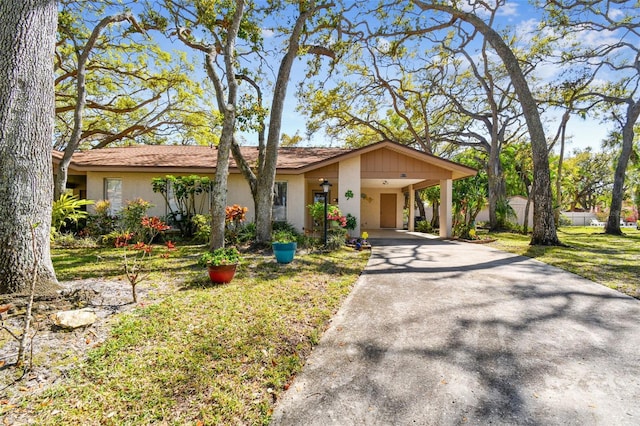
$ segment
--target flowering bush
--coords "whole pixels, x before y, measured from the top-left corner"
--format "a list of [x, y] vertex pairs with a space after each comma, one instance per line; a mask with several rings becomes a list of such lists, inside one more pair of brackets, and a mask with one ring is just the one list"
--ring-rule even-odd
[[226, 216], [226, 223], [234, 223], [236, 226], [245, 221], [245, 216], [248, 210], [248, 207], [243, 207], [237, 204], [232, 205], [234, 206], [226, 206], [225, 210]]
[[332, 213], [334, 214], [328, 213], [327, 216], [327, 220], [331, 221], [335, 221], [339, 222], [341, 228], [342, 226], [343, 228], [347, 226], [347, 220], [346, 216], [342, 216], [338, 209], [338, 213]]
[[[151, 244], [154, 238], [161, 233], [171, 228], [156, 217], [150, 217], [144, 216], [140, 222], [140, 226], [144, 230], [144, 234], [148, 236], [148, 241], [139, 241], [132, 245], [131, 242], [134, 236], [133, 232], [126, 232], [117, 236], [114, 243], [116, 248], [122, 248], [123, 252], [123, 266], [126, 277], [132, 288], [133, 303], [137, 303], [137, 297], [136, 288], [137, 284], [145, 278], [147, 274], [143, 274], [146, 261], [152, 254], [153, 249]], [[171, 241], [165, 242], [166, 250], [160, 256], [168, 259], [169, 251], [175, 249], [175, 244]], [[134, 254], [129, 255], [129, 250]]]

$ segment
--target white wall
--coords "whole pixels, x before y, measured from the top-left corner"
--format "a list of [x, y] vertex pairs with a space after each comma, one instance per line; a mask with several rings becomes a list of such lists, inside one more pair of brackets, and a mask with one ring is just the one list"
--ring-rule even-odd
[[[361, 198], [360, 181], [361, 167], [360, 156], [340, 161], [339, 166], [338, 198], [339, 202], [338, 204], [342, 214], [346, 216], [348, 213], [357, 218], [357, 225], [355, 229], [349, 232], [354, 236], [359, 236], [361, 227]], [[344, 194], [350, 190], [353, 194], [353, 198], [347, 199]]]
[[[513, 209], [517, 217], [516, 223], [521, 226], [524, 224], [524, 214], [527, 200], [523, 197], [518, 196], [514, 196], [509, 198], [509, 204]], [[489, 210], [488, 205], [480, 211], [477, 217], [476, 222], [489, 222]], [[530, 206], [529, 212], [529, 216], [528, 225], [531, 228], [533, 224], [533, 201]]]

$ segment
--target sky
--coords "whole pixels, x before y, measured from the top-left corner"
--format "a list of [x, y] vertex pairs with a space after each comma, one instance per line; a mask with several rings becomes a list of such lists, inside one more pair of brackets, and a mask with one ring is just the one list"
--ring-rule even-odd
[[[611, 130], [613, 126], [601, 123], [600, 119], [592, 118], [583, 119], [577, 116], [572, 116], [569, 122], [567, 130], [567, 142], [568, 152], [589, 147], [596, 151], [600, 150], [601, 144]], [[294, 95], [295, 89], [294, 85], [302, 76], [304, 72], [304, 61], [298, 60], [292, 72], [292, 83], [289, 87], [282, 126], [282, 132], [291, 136], [297, 132], [305, 138], [302, 144], [314, 146], [332, 143], [321, 134], [314, 135], [311, 140], [306, 140], [305, 119], [300, 113], [296, 112], [297, 102]], [[535, 29], [541, 14], [525, 0], [507, 0], [501, 11], [498, 24], [516, 26], [519, 34], [528, 35]], [[546, 128], [547, 137], [551, 138], [555, 135], [560, 118], [560, 111], [556, 114], [548, 114], [544, 117], [547, 123]], [[551, 81], [556, 77], [558, 70], [552, 66], [539, 71], [540, 76]]]
[[[296, 84], [304, 77], [306, 57], [296, 60], [291, 75], [291, 81], [288, 87], [281, 132], [291, 136], [297, 133], [305, 138], [301, 145], [309, 146], [336, 145], [336, 142], [329, 139], [319, 132], [313, 135], [311, 140], [306, 140], [306, 118], [296, 110], [298, 104], [295, 96]], [[574, 115], [569, 122], [567, 133], [569, 151], [578, 148], [592, 147], [596, 151], [600, 149], [601, 143], [612, 127], [603, 124], [597, 119], [582, 119]], [[498, 19], [498, 26], [510, 25], [517, 28], [517, 33], [526, 37], [534, 31], [541, 14], [525, 0], [506, 0], [505, 5], [501, 7]], [[544, 78], [552, 80], [556, 76], [558, 70], [551, 67], [539, 69], [539, 74]], [[550, 121], [546, 130], [548, 139], [555, 135], [560, 112], [556, 116], [556, 122]], [[193, 57], [197, 69], [202, 69], [202, 54], [191, 51], [186, 53]], [[250, 145], [256, 144], [256, 135], [239, 135]], [[185, 51], [190, 50], [178, 42], [174, 42], [170, 48]], [[268, 39], [273, 35], [266, 29], [263, 33], [264, 38]], [[265, 105], [270, 105], [270, 100], [266, 100]], [[206, 78], [203, 74], [201, 78]]]

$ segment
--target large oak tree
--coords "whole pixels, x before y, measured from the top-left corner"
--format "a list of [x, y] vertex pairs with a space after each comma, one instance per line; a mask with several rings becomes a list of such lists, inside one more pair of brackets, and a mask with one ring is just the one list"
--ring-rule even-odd
[[[37, 293], [43, 293], [56, 287], [57, 282], [50, 258], [49, 232], [51, 219], [52, 179], [51, 150], [54, 122], [54, 99], [53, 58], [55, 46], [57, 17], [57, 6], [54, 0], [1, 1], [0, 4], [0, 110], [0, 218], [0, 293], [26, 291], [35, 276]], [[35, 245], [32, 237], [32, 230], [35, 225]]]

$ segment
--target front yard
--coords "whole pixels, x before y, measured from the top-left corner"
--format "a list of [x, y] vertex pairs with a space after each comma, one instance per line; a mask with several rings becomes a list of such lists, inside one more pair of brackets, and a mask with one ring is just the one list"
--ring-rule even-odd
[[[55, 384], [42, 391], [29, 385], [29, 377], [3, 392], [0, 398], [0, 416], [10, 422], [31, 422], [37, 424], [218, 424], [263, 424], [268, 422], [274, 401], [287, 387], [357, 279], [368, 259], [368, 253], [344, 249], [329, 253], [299, 254], [291, 265], [279, 265], [271, 255], [247, 254], [238, 274], [229, 285], [210, 285], [205, 270], [195, 266], [198, 254], [205, 249], [201, 246], [183, 246], [169, 258], [153, 260], [155, 272], [140, 284], [142, 297], [136, 308], [106, 320], [114, 322], [110, 338], [99, 342], [84, 330], [69, 332], [56, 331], [66, 342], [79, 339], [90, 348], [87, 360], [77, 354], [69, 354], [60, 360], [34, 353], [36, 363], [30, 375], [55, 375]], [[121, 270], [119, 252], [114, 249], [56, 249], [52, 257], [61, 280], [85, 278], [112, 280]], [[129, 292], [123, 292], [122, 305], [131, 302]], [[121, 278], [122, 286], [126, 289], [129, 283]], [[44, 339], [44, 335], [37, 335], [33, 340]], [[11, 379], [5, 370], [5, 381]]]
[[489, 235], [497, 239], [491, 246], [509, 252], [534, 258], [548, 264], [553, 265], [627, 294], [640, 299], [640, 232], [634, 228], [623, 228], [624, 236], [614, 236], [603, 234], [602, 228], [596, 227], [563, 227], [558, 230], [558, 237], [567, 247], [556, 247], [534, 246], [529, 245], [530, 238], [524, 235], [508, 233], [493, 233]]

